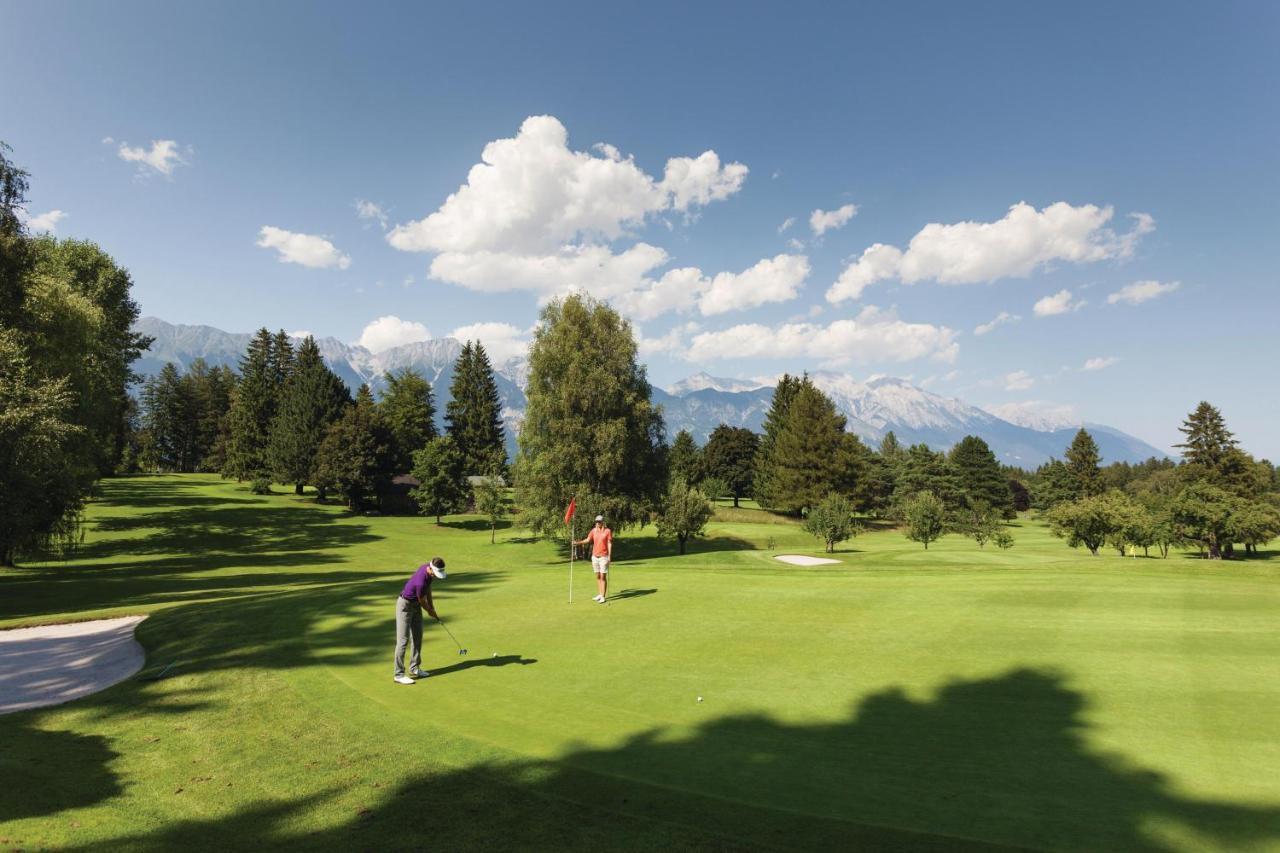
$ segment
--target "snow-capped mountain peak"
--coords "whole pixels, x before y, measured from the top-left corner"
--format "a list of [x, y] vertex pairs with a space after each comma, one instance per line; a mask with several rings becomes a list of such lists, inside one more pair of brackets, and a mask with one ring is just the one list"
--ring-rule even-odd
[[705, 372], [701, 372], [676, 383], [666, 389], [672, 396], [681, 397], [694, 392], [708, 389], [722, 392], [735, 393], [754, 390], [765, 386], [757, 381], [729, 378], [713, 377]]

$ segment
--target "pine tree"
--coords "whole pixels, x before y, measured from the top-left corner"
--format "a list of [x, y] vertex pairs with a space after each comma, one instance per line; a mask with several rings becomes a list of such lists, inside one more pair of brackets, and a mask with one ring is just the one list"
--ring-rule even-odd
[[1092, 437], [1085, 429], [1081, 428], [1077, 433], [1065, 454], [1067, 470], [1078, 485], [1078, 496], [1089, 497], [1103, 494], [1104, 486], [1100, 471], [1100, 454], [1096, 443]]
[[516, 475], [517, 501], [526, 524], [538, 534], [562, 532], [564, 508], [572, 497], [593, 494], [600, 500], [597, 510], [608, 517], [615, 532], [646, 520], [659, 503], [666, 483], [663, 424], [660, 410], [651, 401], [651, 390], [644, 368], [636, 363], [636, 345], [630, 324], [607, 305], [586, 296], [574, 295], [553, 302], [543, 310], [530, 353], [526, 415], [519, 435], [520, 449]]
[[803, 509], [815, 506], [836, 488], [840, 474], [839, 467], [846, 419], [836, 411], [834, 403], [806, 377], [801, 381], [794, 394], [773, 446], [772, 463], [769, 473], [771, 507], [789, 513], [800, 513]]
[[294, 485], [296, 494], [302, 494], [304, 485], [312, 482], [317, 454], [330, 425], [340, 417], [352, 398], [342, 380], [328, 368], [313, 337], [308, 336], [300, 345], [285, 383], [271, 429], [268, 452], [272, 472], [278, 482]]
[[676, 436], [668, 452], [668, 463], [669, 475], [673, 478], [681, 478], [692, 485], [701, 479], [702, 465], [701, 453], [691, 434], [686, 430], [681, 430]]
[[1179, 430], [1186, 437], [1184, 442], [1173, 446], [1184, 449], [1183, 459], [1188, 463], [1199, 466], [1208, 471], [1214, 471], [1226, 453], [1237, 446], [1233, 433], [1226, 428], [1225, 420], [1219, 410], [1206, 401], [1202, 401], [1183, 423]]
[[751, 430], [721, 424], [713, 430], [703, 451], [703, 465], [706, 476], [721, 479], [733, 497], [735, 509], [739, 504], [740, 498], [751, 495], [755, 460], [761, 438]]
[[895, 485], [894, 503], [897, 508], [896, 512], [901, 515], [905, 503], [921, 493], [927, 493], [937, 497], [948, 511], [955, 511], [963, 505], [963, 495], [955, 469], [944, 453], [934, 451], [925, 444], [921, 443], [912, 446], [906, 451], [900, 464]]
[[414, 454], [425, 447], [437, 434], [434, 417], [436, 409], [432, 387], [422, 375], [412, 368], [405, 368], [397, 372], [385, 373], [386, 388], [378, 405], [392, 436], [394, 443], [396, 471], [407, 472], [412, 468]]
[[949, 455], [966, 505], [984, 504], [1006, 518], [1012, 518], [1014, 514], [1013, 502], [1008, 481], [989, 446], [980, 437], [966, 436], [952, 448]]
[[772, 507], [776, 505], [772, 476], [775, 463], [775, 446], [792, 401], [802, 382], [801, 378], [783, 374], [775, 387], [770, 406], [763, 425], [763, 434], [760, 440], [755, 462], [755, 469], [753, 477], [753, 495], [761, 507]]
[[240, 481], [258, 478], [269, 469], [266, 453], [276, 406], [275, 356], [272, 337], [266, 328], [261, 328], [250, 342], [240, 362], [240, 381], [236, 389], [228, 416], [228, 438], [223, 475]]
[[501, 403], [489, 358], [481, 343], [467, 341], [455, 365], [450, 390], [450, 399], [446, 406], [446, 431], [453, 439], [464, 460], [464, 470], [471, 474], [481, 474], [489, 468], [496, 457], [505, 458], [505, 438], [501, 415]]
[[147, 380], [142, 390], [142, 425], [149, 437], [147, 457], [144, 461], [147, 467], [167, 472], [189, 472], [194, 470], [197, 456], [198, 424], [198, 410], [192, 384], [187, 376], [180, 376], [174, 363], [165, 363], [159, 374]]

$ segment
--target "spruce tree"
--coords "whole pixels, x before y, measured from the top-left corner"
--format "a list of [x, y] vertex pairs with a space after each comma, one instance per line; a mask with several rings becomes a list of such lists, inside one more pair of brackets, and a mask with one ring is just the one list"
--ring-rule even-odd
[[803, 509], [815, 506], [834, 490], [839, 480], [841, 454], [846, 418], [838, 413], [833, 402], [806, 377], [798, 384], [772, 448], [772, 462], [768, 475], [771, 507], [784, 512], [799, 514]]
[[802, 382], [802, 378], [784, 374], [775, 387], [770, 406], [763, 425], [763, 434], [760, 440], [755, 462], [755, 469], [753, 477], [753, 494], [760, 506], [769, 508], [777, 505], [774, 496], [775, 488], [772, 478], [775, 461], [775, 448], [778, 436], [786, 419], [789, 408]]
[[1065, 454], [1067, 470], [1078, 485], [1078, 496], [1089, 497], [1103, 494], [1104, 486], [1100, 470], [1100, 452], [1092, 436], [1082, 427], [1077, 433]]
[[268, 470], [267, 450], [276, 404], [276, 360], [272, 337], [266, 328], [261, 328], [250, 342], [240, 362], [240, 381], [236, 389], [228, 416], [228, 430], [226, 455], [222, 474], [240, 481], [257, 478]]
[[1008, 480], [1004, 474], [993, 452], [984, 440], [975, 436], [966, 436], [952, 448], [949, 455], [951, 463], [955, 471], [966, 506], [984, 504], [1006, 518], [1012, 518], [1015, 514]]
[[702, 452], [704, 475], [722, 480], [733, 497], [734, 506], [738, 507], [740, 498], [751, 495], [755, 461], [761, 437], [748, 429], [721, 424], [713, 430]]
[[663, 422], [660, 409], [653, 405], [645, 369], [636, 361], [636, 345], [630, 324], [609, 306], [584, 295], [571, 295], [544, 308], [530, 353], [526, 415], [519, 435], [520, 449], [516, 475], [517, 503], [529, 528], [540, 534], [562, 533], [565, 507], [573, 496], [596, 495], [596, 511], [605, 514], [615, 532], [646, 520], [660, 502], [666, 483]]
[[167, 362], [157, 375], [146, 380], [142, 393], [142, 426], [149, 436], [147, 457], [145, 461], [148, 467], [167, 472], [189, 472], [195, 470], [198, 435], [198, 405], [188, 376], [181, 376], [173, 363]]
[[397, 472], [407, 472], [412, 468], [414, 454], [425, 447], [437, 434], [434, 418], [436, 410], [432, 387], [422, 375], [412, 368], [405, 368], [397, 372], [385, 373], [386, 388], [378, 405], [393, 438], [395, 463]]
[[278, 482], [294, 485], [296, 494], [302, 494], [304, 485], [311, 482], [319, 447], [330, 425], [339, 418], [351, 398], [343, 381], [328, 368], [313, 337], [308, 336], [300, 345], [292, 362], [291, 371], [285, 383], [271, 429], [268, 454], [273, 474]]
[[701, 453], [691, 434], [686, 430], [681, 430], [676, 436], [668, 452], [668, 465], [669, 475], [673, 478], [680, 478], [690, 484], [695, 484], [701, 479], [702, 467]]
[[939, 499], [947, 511], [955, 511], [963, 505], [963, 495], [955, 468], [945, 453], [933, 451], [928, 445], [920, 443], [910, 447], [905, 453], [896, 477], [894, 503], [900, 516], [906, 503], [921, 493], [928, 493]]
[[450, 399], [446, 406], [446, 431], [454, 441], [463, 458], [464, 470], [469, 474], [483, 474], [491, 467], [495, 458], [505, 459], [505, 438], [501, 415], [501, 403], [489, 358], [481, 343], [467, 340], [456, 363], [450, 389]]
[[1220, 486], [1220, 468], [1231, 452], [1237, 448], [1237, 443], [1232, 432], [1228, 430], [1221, 412], [1206, 401], [1202, 401], [1178, 429], [1185, 437], [1185, 441], [1174, 446], [1183, 450], [1183, 460], [1194, 467], [1190, 475], [1195, 479], [1206, 479]]

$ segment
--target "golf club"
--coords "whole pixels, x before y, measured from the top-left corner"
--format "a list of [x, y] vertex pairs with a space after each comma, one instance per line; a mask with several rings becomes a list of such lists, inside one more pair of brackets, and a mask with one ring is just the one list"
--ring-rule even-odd
[[460, 656], [467, 656], [467, 649], [461, 646], [460, 644], [445, 624], [442, 619], [437, 617], [437, 621], [441, 625], [458, 647]]

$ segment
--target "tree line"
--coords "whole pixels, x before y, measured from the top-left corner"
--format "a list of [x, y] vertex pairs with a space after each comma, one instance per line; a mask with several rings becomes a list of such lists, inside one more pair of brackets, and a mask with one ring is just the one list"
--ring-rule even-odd
[[1117, 463], [1103, 467], [1095, 440], [1082, 428], [1063, 455], [1032, 472], [1001, 464], [983, 438], [968, 435], [945, 452], [921, 444], [903, 446], [891, 431], [873, 449], [846, 428], [846, 419], [808, 377], [784, 375], [777, 384], [761, 433], [721, 423], [702, 448], [686, 430], [667, 441], [661, 413], [653, 404], [645, 369], [638, 364], [630, 324], [606, 304], [575, 294], [545, 307], [531, 348], [527, 408], [515, 467], [517, 503], [524, 523], [539, 534], [562, 535], [562, 512], [571, 497], [588, 517], [603, 513], [617, 529], [656, 521], [659, 533], [677, 539], [682, 553], [688, 539], [703, 532], [715, 498], [752, 498], [764, 509], [800, 517], [828, 549], [858, 533], [860, 517], [887, 518], [924, 547], [953, 532], [1006, 549], [1014, 544], [1005, 522], [1030, 509], [1043, 514], [1056, 534], [1095, 553], [1106, 543], [1118, 549], [1196, 547], [1207, 557], [1230, 557], [1238, 544], [1248, 553], [1280, 534], [1280, 484], [1275, 467], [1240, 450], [1217, 410], [1203, 402], [1184, 422], [1183, 462], [1155, 459], [1136, 465]]
[[195, 360], [184, 373], [170, 363], [143, 384], [123, 462], [137, 470], [172, 472], [208, 471], [251, 484], [254, 491], [267, 492], [274, 482], [291, 486], [298, 495], [311, 485], [322, 501], [335, 494], [353, 510], [386, 509], [396, 492], [397, 478], [422, 511], [437, 517], [463, 508], [471, 496], [467, 475], [501, 477], [506, 463], [500, 401], [488, 355], [479, 342], [465, 344], [455, 364], [443, 435], [437, 433], [435, 396], [430, 382], [410, 367], [384, 375], [385, 389], [376, 401], [366, 383], [354, 395], [325, 362], [319, 346], [311, 335], [296, 343], [283, 331], [273, 334], [263, 327], [251, 339], [236, 371]]
[[125, 448], [129, 407], [128, 386], [135, 379], [131, 365], [152, 342], [131, 330], [140, 310], [131, 297], [132, 282], [129, 273], [93, 242], [29, 235], [21, 220], [30, 176], [9, 159], [10, 148], [0, 141], [0, 565], [11, 566], [18, 557], [64, 549], [77, 543], [80, 514], [98, 479], [117, 469]]

